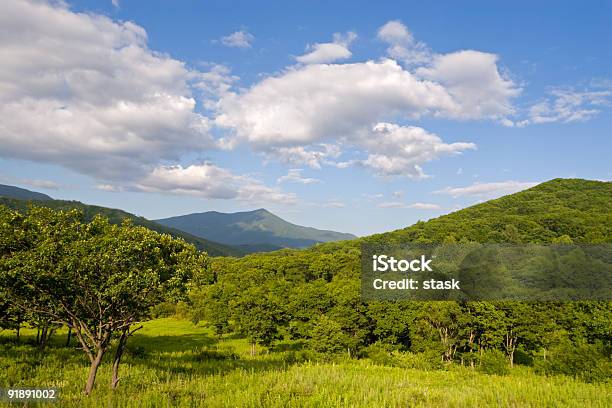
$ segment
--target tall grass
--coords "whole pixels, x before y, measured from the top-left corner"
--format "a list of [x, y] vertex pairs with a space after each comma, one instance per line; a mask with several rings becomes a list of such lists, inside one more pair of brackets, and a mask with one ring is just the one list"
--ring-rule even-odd
[[478, 406], [544, 407], [612, 407], [612, 385], [608, 383], [588, 384], [565, 377], [546, 377], [534, 374], [529, 368], [516, 367], [506, 376], [485, 375], [467, 368], [453, 367], [446, 370], [426, 371], [376, 365], [368, 360], [340, 360], [336, 362], [307, 361], [302, 353], [291, 350], [293, 344], [286, 344], [269, 353], [263, 350], [255, 358], [249, 355], [249, 345], [243, 339], [229, 338], [218, 339], [206, 328], [183, 321], [170, 319], [159, 319], [148, 323], [131, 341], [122, 369], [119, 388], [114, 393], [110, 389], [110, 362], [102, 365], [94, 393], [88, 398], [81, 393], [88, 368], [87, 360], [74, 343], [70, 348], [64, 347], [65, 333], [58, 333], [49, 348], [42, 352], [28, 342], [36, 335], [31, 331], [24, 331], [21, 344], [14, 344], [14, 333], [0, 332], [0, 386], [56, 387], [60, 389], [60, 406], [65, 407], [191, 407], [196, 406], [229, 407], [400, 407], [415, 406], [469, 407]]

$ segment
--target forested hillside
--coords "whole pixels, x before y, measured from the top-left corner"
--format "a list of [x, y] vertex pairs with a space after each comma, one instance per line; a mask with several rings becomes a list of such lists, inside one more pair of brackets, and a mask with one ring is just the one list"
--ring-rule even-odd
[[125, 219], [129, 219], [136, 225], [143, 226], [157, 232], [169, 234], [175, 237], [184, 239], [187, 242], [192, 244], [198, 249], [206, 252], [212, 256], [239, 256], [244, 253], [242, 250], [198, 237], [192, 235], [182, 231], [156, 223], [145, 218], [137, 216], [122, 210], [86, 204], [77, 201], [55, 200], [50, 198], [47, 200], [35, 200], [31, 198], [21, 200], [10, 198], [0, 196], [0, 205], [23, 212], [27, 210], [29, 206], [37, 206], [49, 208], [57, 210], [65, 210], [78, 209], [82, 214], [83, 218], [83, 222], [90, 222], [96, 215], [100, 215], [108, 219], [111, 223], [118, 224]]
[[[214, 326], [218, 333], [237, 333], [246, 337], [256, 345], [270, 346], [277, 340], [287, 337], [303, 342], [313, 350], [323, 353], [345, 352], [385, 359], [391, 364], [402, 364], [400, 352], [416, 353], [425, 365], [443, 361], [447, 363], [478, 364], [486, 358], [514, 363], [535, 364], [545, 372], [558, 370], [587, 378], [611, 375], [609, 355], [612, 338], [612, 308], [609, 302], [524, 303], [520, 302], [364, 302], [360, 295], [360, 243], [421, 242], [574, 242], [591, 243], [611, 242], [612, 183], [594, 181], [557, 179], [518, 193], [472, 207], [400, 230], [352, 241], [322, 244], [307, 250], [286, 250], [265, 254], [254, 254], [239, 259], [215, 258], [201, 285], [192, 291], [190, 308], [193, 320], [203, 319]], [[578, 363], [586, 354], [588, 363]]]
[[550, 242], [556, 238], [568, 235], [574, 242], [589, 243], [612, 242], [612, 183], [577, 179], [554, 179], [524, 191], [480, 204], [425, 222], [420, 222], [410, 227], [391, 232], [371, 236], [367, 238], [367, 242], [378, 241], [387, 243], [394, 242], [442, 242], [446, 239], [465, 240], [480, 242]]

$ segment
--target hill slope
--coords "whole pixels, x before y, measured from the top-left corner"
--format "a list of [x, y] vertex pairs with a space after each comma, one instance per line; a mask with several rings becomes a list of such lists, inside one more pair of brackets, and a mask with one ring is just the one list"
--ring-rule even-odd
[[403, 229], [370, 237], [372, 239], [408, 241], [423, 240], [435, 242], [441, 242], [447, 239], [464, 239], [481, 242], [549, 242], [553, 239], [566, 235], [575, 242], [592, 243], [612, 241], [612, 183], [579, 179], [554, 179], [526, 190], [480, 204]]
[[189, 234], [154, 222], [142, 217], [121, 210], [86, 204], [76, 201], [54, 200], [50, 198], [43, 200], [23, 200], [5, 197], [0, 197], [0, 204], [19, 211], [23, 211], [27, 209], [29, 205], [39, 206], [62, 210], [78, 209], [83, 212], [83, 217], [84, 221], [89, 221], [99, 214], [107, 218], [113, 223], [119, 223], [124, 219], [131, 219], [135, 225], [143, 226], [160, 233], [165, 233], [180, 238], [213, 256], [240, 256], [247, 252], [239, 248], [235, 248], [198, 237]]
[[52, 200], [52, 198], [45, 194], [13, 186], [0, 184], [0, 197], [12, 198], [16, 199], [25, 200], [37, 200], [41, 201]]
[[362, 243], [391, 244], [412, 242], [425, 243], [439, 243], [465, 240], [474, 242], [517, 243], [546, 243], [565, 235], [576, 243], [597, 243], [612, 242], [612, 182], [607, 182], [578, 179], [554, 179], [523, 191], [479, 204], [398, 230], [373, 235], [349, 242], [323, 244], [316, 247], [318, 251], [328, 252], [345, 247], [358, 247]]
[[254, 211], [231, 213], [209, 212], [192, 214], [156, 220], [158, 223], [184, 231], [194, 235], [227, 244], [248, 246], [257, 245], [297, 248], [304, 248], [317, 243], [353, 239], [355, 235], [300, 226], [288, 222], [264, 209], [259, 209]]

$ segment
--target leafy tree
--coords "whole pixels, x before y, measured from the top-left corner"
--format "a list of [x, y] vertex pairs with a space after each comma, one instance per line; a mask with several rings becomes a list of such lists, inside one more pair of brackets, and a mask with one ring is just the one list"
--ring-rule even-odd
[[239, 297], [233, 302], [234, 316], [239, 333], [246, 336], [251, 343], [251, 354], [255, 356], [256, 348], [256, 343], [265, 346], [269, 346], [276, 340], [282, 337], [281, 333], [279, 329], [285, 324], [286, 318], [280, 293], [281, 291], [275, 293], [270, 285], [263, 286], [254, 286], [245, 291], [241, 292]]
[[350, 350], [353, 342], [349, 335], [343, 331], [342, 327], [339, 323], [325, 315], [320, 315], [315, 321], [311, 330], [309, 343], [311, 348], [318, 352], [330, 354]]
[[26, 236], [28, 245], [19, 248], [2, 260], [2, 281], [13, 303], [23, 310], [47, 316], [55, 323], [68, 325], [91, 362], [84, 393], [91, 394], [99, 366], [113, 339], [117, 338], [117, 347], [113, 358], [112, 389], [117, 386], [119, 379], [119, 366], [128, 338], [141, 327], [138, 323], [148, 318], [151, 307], [165, 300], [178, 296], [185, 290], [187, 282], [194, 270], [204, 266], [205, 256], [197, 253], [195, 248], [181, 241], [126, 222], [121, 225], [113, 225], [101, 217], [96, 217], [90, 224], [81, 224], [78, 211], [65, 212], [33, 207], [27, 215], [13, 223], [18, 235]]

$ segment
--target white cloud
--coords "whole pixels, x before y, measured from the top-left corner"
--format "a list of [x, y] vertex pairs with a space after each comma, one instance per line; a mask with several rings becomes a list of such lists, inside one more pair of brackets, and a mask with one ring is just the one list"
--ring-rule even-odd
[[252, 34], [244, 30], [239, 30], [221, 38], [220, 40], [222, 44], [228, 47], [243, 48], [250, 48], [255, 38]]
[[407, 209], [428, 210], [440, 210], [441, 208], [439, 205], [431, 203], [417, 203], [409, 204], [399, 201], [394, 201], [390, 202], [385, 202], [378, 204], [378, 208], [394, 208]]
[[339, 146], [328, 144], [316, 144], [306, 148], [302, 146], [284, 147], [271, 147], [266, 150], [265, 154], [268, 160], [277, 160], [285, 164], [298, 165], [306, 165], [312, 168], [321, 169], [323, 164], [333, 164], [332, 160], [338, 157], [341, 153]]
[[396, 191], [395, 190], [392, 194], [393, 197], [400, 199], [404, 196], [404, 191], [400, 190]]
[[119, 8], [120, 6], [120, 0], [111, 0], [112, 5], [116, 8]]
[[214, 109], [219, 98], [228, 93], [239, 77], [231, 74], [230, 68], [224, 65], [218, 64], [203, 63], [201, 64], [210, 69], [205, 72], [199, 72], [197, 76], [197, 81], [193, 81], [193, 88], [197, 89], [201, 94], [201, 98], [206, 109]]
[[[520, 93], [520, 88], [499, 72], [496, 55], [469, 50], [449, 54], [432, 56], [430, 66], [422, 66], [413, 73], [391, 59], [358, 63], [301, 65], [288, 68], [279, 74], [265, 78], [248, 89], [238, 92], [230, 92], [219, 99], [215, 124], [233, 132], [224, 143], [231, 145], [248, 142], [254, 149], [269, 153], [268, 156], [293, 165], [307, 165], [318, 169], [324, 164], [344, 168], [358, 164], [374, 170], [379, 175], [402, 175], [412, 177], [425, 177], [422, 164], [448, 153], [455, 153], [476, 147], [469, 143], [446, 144], [438, 137], [404, 137], [400, 144], [394, 142], [395, 136], [379, 130], [378, 124], [392, 120], [411, 121], [425, 116], [456, 119], [492, 119], [498, 121], [513, 113], [512, 99]], [[393, 24], [380, 28], [379, 37], [388, 41], [407, 41], [412, 38], [403, 25]], [[322, 144], [335, 146], [341, 153], [322, 159], [320, 150], [312, 147]], [[405, 126], [397, 134], [417, 133], [413, 127]], [[348, 149], [353, 149], [351, 158], [338, 160]], [[365, 159], [354, 158], [360, 154], [365, 154]], [[417, 144], [410, 145], [409, 140]]]
[[610, 105], [610, 100], [612, 96], [612, 91], [606, 90], [595, 91], [589, 90], [581, 92], [570, 89], [557, 88], [550, 91], [550, 97], [531, 106], [528, 113], [530, 123], [536, 124], [554, 122], [569, 122], [584, 121], [590, 119], [601, 112], [601, 107]]
[[416, 70], [417, 75], [423, 78], [435, 81], [444, 87], [456, 103], [456, 110], [448, 112], [449, 116], [466, 119], [487, 118], [502, 118], [507, 115], [513, 114], [515, 110], [512, 104], [512, 99], [519, 95], [521, 90], [512, 80], [501, 74], [497, 65], [498, 55], [471, 50], [465, 50], [447, 54], [437, 55], [433, 58], [431, 66], [421, 67]]
[[370, 61], [364, 63], [342, 64], [318, 64], [291, 68], [279, 75], [266, 78], [244, 92], [228, 94], [219, 101], [219, 114], [216, 118], [216, 124], [235, 130], [236, 136], [255, 145], [302, 145], [353, 136], [370, 128], [382, 118], [396, 116], [416, 118], [428, 112], [435, 113], [452, 112], [458, 109], [451, 97], [441, 85], [428, 81], [421, 81], [391, 59], [378, 62]]
[[99, 190], [107, 192], [114, 192], [112, 193], [126, 191], [123, 187], [111, 184], [105, 183], [100, 183], [95, 186], [96, 189]]
[[314, 184], [321, 183], [321, 180], [313, 178], [302, 177], [302, 169], [289, 169], [288, 174], [277, 179], [277, 183], [289, 182], [303, 184]]
[[334, 34], [334, 40], [330, 43], [318, 43], [310, 45], [305, 49], [310, 52], [295, 58], [299, 63], [306, 64], [311, 64], [328, 63], [339, 60], [350, 58], [352, 54], [348, 48], [353, 41], [358, 37], [354, 32], [349, 32], [344, 35], [338, 33]]
[[416, 41], [413, 36], [405, 25], [399, 21], [395, 20], [388, 22], [378, 30], [377, 37], [381, 40], [389, 44], [387, 51], [388, 55], [393, 58], [404, 62], [409, 65], [419, 65], [428, 63], [432, 57], [432, 53], [427, 46], [423, 43]]
[[148, 175], [129, 187], [134, 190], [146, 192], [158, 192], [197, 196], [210, 199], [232, 199], [244, 201], [251, 203], [270, 203], [291, 204], [297, 201], [295, 194], [285, 193], [278, 189], [266, 186], [260, 181], [248, 176], [233, 174], [229, 171], [209, 163], [185, 166], [180, 165], [170, 166], [160, 166], [156, 168]]
[[513, 193], [530, 188], [538, 184], [537, 182], [502, 181], [502, 182], [481, 183], [477, 182], [469, 186], [461, 187], [447, 187], [441, 190], [436, 191], [433, 193], [450, 195], [454, 197], [463, 197], [467, 196], [472, 197], [478, 197], [491, 198]]
[[420, 165], [443, 156], [459, 154], [466, 150], [477, 148], [473, 143], [456, 143], [446, 144], [437, 136], [418, 127], [402, 126], [386, 123], [378, 123], [373, 129], [371, 136], [358, 142], [362, 146], [369, 152], [367, 159], [359, 163], [373, 170], [380, 176], [397, 176], [402, 175], [417, 178], [426, 177]]
[[417, 209], [422, 210], [440, 210], [441, 208], [438, 204], [428, 203], [417, 203], [409, 204], [409, 208]]
[[191, 81], [199, 81], [200, 73], [187, 68], [184, 63], [148, 49], [146, 31], [132, 22], [114, 22], [105, 16], [74, 13], [61, 4], [53, 6], [43, 2], [7, 0], [2, 2], [0, 17], [0, 138], [1, 156], [58, 164], [101, 179], [118, 179], [141, 176], [161, 160], [174, 161], [185, 152], [213, 147], [214, 141], [209, 134], [209, 120], [196, 112], [196, 103], [190, 92]]

